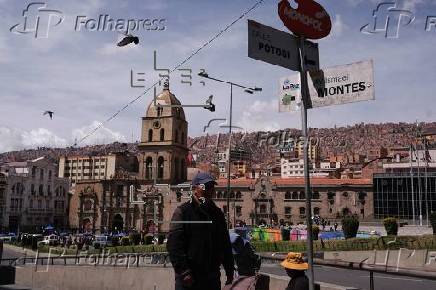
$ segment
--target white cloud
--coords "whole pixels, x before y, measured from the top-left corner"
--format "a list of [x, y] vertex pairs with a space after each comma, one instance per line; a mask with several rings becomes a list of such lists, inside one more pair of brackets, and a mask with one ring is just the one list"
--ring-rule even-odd
[[[126, 137], [121, 134], [121, 133], [113, 131], [103, 126], [87, 138], [81, 143], [77, 144], [80, 146], [82, 145], [101, 144], [105, 144], [114, 142], [118, 141], [119, 142], [126, 142]], [[78, 143], [82, 138], [86, 136], [96, 128], [101, 126], [101, 123], [95, 120], [91, 125], [82, 127], [83, 128], [74, 129], [72, 133], [73, 140], [77, 140]]]
[[273, 100], [269, 102], [260, 101], [256, 101], [245, 111], [243, 113], [240, 119], [235, 125], [242, 127], [247, 131], [275, 131], [280, 129], [280, 125], [276, 122], [272, 121], [270, 117], [271, 113], [277, 111], [278, 104], [277, 100]]
[[44, 128], [33, 129], [29, 131], [25, 131], [15, 128], [0, 127], [0, 140], [2, 140], [0, 144], [0, 152], [4, 152], [23, 149], [39, 147], [62, 147], [67, 144], [66, 140], [57, 136], [52, 132]]
[[[0, 127], [0, 152], [5, 152], [17, 150], [29, 149], [39, 147], [64, 147], [73, 145], [73, 139], [78, 141], [85, 136], [95, 128], [101, 124], [95, 120], [91, 125], [72, 130], [71, 137], [72, 135], [71, 141], [60, 137], [51, 131], [45, 128], [38, 128], [27, 131], [16, 128]], [[104, 144], [115, 142], [126, 142], [126, 138], [121, 133], [113, 131], [103, 126], [98, 131], [78, 145], [81, 146], [85, 145]]]

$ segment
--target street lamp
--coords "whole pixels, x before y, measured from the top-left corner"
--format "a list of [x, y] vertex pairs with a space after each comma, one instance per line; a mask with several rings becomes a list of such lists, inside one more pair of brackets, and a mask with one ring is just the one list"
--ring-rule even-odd
[[[228, 158], [227, 183], [227, 218], [228, 228], [230, 228], [230, 179], [231, 157], [230, 159], [231, 152], [231, 148], [232, 126], [232, 116], [233, 94], [233, 86], [238, 87], [244, 90], [245, 93], [254, 94], [254, 92], [258, 92], [262, 91], [262, 88], [256, 87], [248, 87], [229, 81], [222, 80], [214, 77], [209, 76], [209, 74], [203, 69], [198, 75], [198, 76], [212, 80], [217, 82], [229, 84], [230, 86], [230, 97], [229, 120], [229, 132], [228, 151], [229, 149]], [[236, 219], [235, 214], [234, 216], [233, 225], [235, 225]], [[232, 201], [235, 203], [235, 200]]]

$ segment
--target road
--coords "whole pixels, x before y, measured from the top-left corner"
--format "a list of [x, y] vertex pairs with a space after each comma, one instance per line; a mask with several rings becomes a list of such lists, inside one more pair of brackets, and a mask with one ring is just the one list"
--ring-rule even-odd
[[[369, 272], [336, 268], [323, 266], [315, 266], [315, 280], [321, 282], [335, 284], [345, 286], [355, 287], [364, 290], [369, 290]], [[417, 289], [422, 290], [436, 290], [436, 281], [421, 279], [417, 278], [383, 274], [376, 274], [375, 272], [374, 277], [375, 290], [397, 290], [401, 289], [408, 290], [413, 290]], [[286, 273], [280, 265], [274, 264], [263, 264], [261, 271], [267, 273], [282, 276], [286, 276]]]

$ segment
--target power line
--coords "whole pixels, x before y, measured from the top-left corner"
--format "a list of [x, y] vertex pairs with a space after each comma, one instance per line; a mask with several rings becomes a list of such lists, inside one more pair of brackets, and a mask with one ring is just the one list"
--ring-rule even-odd
[[[214, 41], [221, 36], [229, 29], [235, 24], [242, 19], [252, 11], [256, 9], [260, 4], [266, 0], [259, 0], [252, 6], [244, 12], [237, 18], [223, 29], [221, 30], [215, 35], [196, 50], [194, 51], [186, 58], [172, 69], [169, 71], [169, 75], [190, 60], [202, 50], [208, 46]], [[159, 83], [164, 80], [164, 77], [161, 77], [153, 84], [149, 87], [143, 92], [135, 98], [125, 105], [104, 121], [102, 122], [90, 132], [79, 140], [79, 141], [74, 143], [74, 147], [75, 146], [82, 142], [86, 139], [91, 136], [106, 124], [115, 118], [123, 111], [129, 107], [132, 104], [145, 95]]]

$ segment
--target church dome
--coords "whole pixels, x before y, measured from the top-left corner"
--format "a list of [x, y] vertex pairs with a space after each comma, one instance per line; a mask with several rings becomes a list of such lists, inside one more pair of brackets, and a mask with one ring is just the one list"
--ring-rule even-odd
[[152, 102], [149, 105], [146, 112], [146, 117], [150, 117], [154, 118], [161, 117], [177, 117], [185, 121], [185, 116], [184, 112], [183, 107], [165, 107], [168, 105], [181, 105], [181, 103], [174, 94], [172, 94], [169, 88], [169, 83], [170, 82], [166, 81], [163, 88], [162, 92], [156, 97], [156, 105], [163, 105], [163, 107], [156, 106], [153, 98]]

